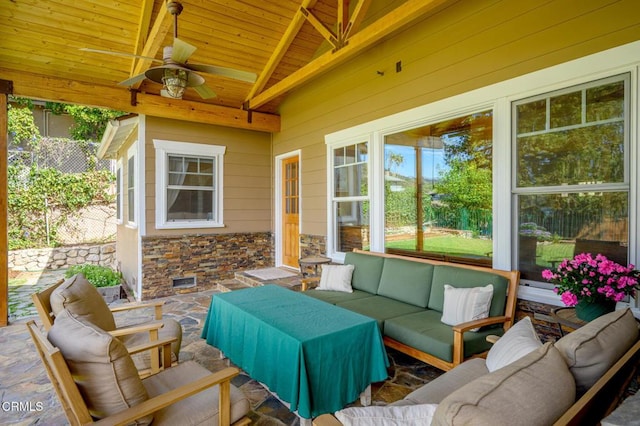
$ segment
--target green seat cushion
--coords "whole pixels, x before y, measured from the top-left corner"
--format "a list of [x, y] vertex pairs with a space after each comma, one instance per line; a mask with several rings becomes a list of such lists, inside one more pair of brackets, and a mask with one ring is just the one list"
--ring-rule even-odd
[[[442, 312], [427, 310], [388, 319], [384, 323], [384, 335], [405, 344], [449, 362], [453, 362], [453, 338], [454, 334], [451, 326], [441, 323]], [[464, 332], [464, 358], [490, 349], [491, 344], [486, 341], [486, 336], [491, 334], [500, 335], [504, 332], [501, 327], [486, 327], [477, 332]]]
[[466, 269], [453, 266], [435, 265], [433, 273], [433, 277], [429, 302], [427, 307], [432, 310], [442, 312], [444, 303], [444, 285], [447, 284], [457, 288], [465, 288], [485, 286], [492, 283], [494, 289], [489, 316], [491, 317], [504, 315], [508, 285], [508, 279], [500, 275], [488, 272]]
[[344, 263], [354, 265], [354, 269], [352, 277], [352, 288], [364, 291], [373, 294], [377, 293], [383, 266], [385, 258], [380, 256], [351, 252], [346, 253]]
[[378, 295], [387, 297], [423, 308], [427, 307], [428, 302], [431, 289], [431, 284], [434, 266], [430, 264], [402, 259], [392, 258], [386, 258], [384, 264], [378, 290]]
[[418, 307], [388, 298], [380, 296], [374, 296], [340, 303], [336, 305], [361, 314], [377, 320], [380, 329], [384, 334], [384, 324], [388, 319], [424, 310]]
[[306, 295], [335, 305], [336, 304], [354, 300], [357, 300], [370, 297], [374, 297], [374, 295], [370, 293], [360, 290], [355, 290], [351, 293], [342, 292], [338, 291], [322, 291], [313, 289], [302, 293]]

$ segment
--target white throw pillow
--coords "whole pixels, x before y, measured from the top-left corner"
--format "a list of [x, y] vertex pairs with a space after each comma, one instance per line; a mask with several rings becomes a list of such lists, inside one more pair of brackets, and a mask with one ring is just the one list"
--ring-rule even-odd
[[492, 346], [487, 355], [486, 362], [486, 366], [490, 372], [492, 372], [510, 364], [542, 346], [542, 344], [532, 324], [530, 317], [526, 316], [521, 320], [516, 323]]
[[[493, 292], [493, 284], [482, 287], [458, 288], [445, 284], [443, 312], [441, 320], [442, 323], [453, 326], [466, 322], [479, 319], [487, 318], [489, 313]], [[479, 329], [474, 329], [470, 331], [476, 331]]]
[[353, 291], [351, 284], [352, 275], [354, 270], [354, 265], [349, 264], [347, 265], [321, 265], [322, 269], [320, 282], [316, 290], [321, 290], [338, 291], [352, 293]]
[[409, 426], [422, 425], [426, 426], [430, 425], [438, 404], [419, 404], [417, 405], [395, 406], [379, 406], [357, 407], [346, 408], [335, 413], [336, 418], [345, 426], [379, 426], [404, 425]]

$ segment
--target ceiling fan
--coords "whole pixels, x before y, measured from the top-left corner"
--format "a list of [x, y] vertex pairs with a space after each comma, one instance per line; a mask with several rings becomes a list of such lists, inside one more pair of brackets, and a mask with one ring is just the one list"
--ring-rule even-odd
[[134, 57], [162, 63], [162, 65], [150, 68], [144, 72], [117, 84], [124, 86], [131, 86], [146, 78], [150, 80], [163, 85], [161, 95], [167, 97], [181, 99], [186, 88], [191, 87], [204, 99], [215, 97], [215, 92], [205, 84], [205, 79], [194, 71], [210, 74], [218, 75], [251, 83], [255, 82], [257, 77], [255, 73], [229, 68], [210, 65], [188, 63], [188, 59], [198, 48], [178, 38], [178, 17], [183, 9], [182, 5], [179, 1], [168, 0], [166, 6], [168, 10], [174, 19], [173, 45], [164, 47], [162, 61], [154, 58], [120, 52], [116, 52], [87, 48], [79, 49], [85, 51], [103, 53], [120, 56]]

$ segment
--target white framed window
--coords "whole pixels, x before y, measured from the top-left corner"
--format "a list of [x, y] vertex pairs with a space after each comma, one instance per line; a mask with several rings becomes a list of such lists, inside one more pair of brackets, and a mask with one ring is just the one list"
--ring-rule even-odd
[[624, 73], [512, 102], [513, 178], [514, 209], [518, 238], [518, 251], [517, 266], [524, 280], [544, 282], [541, 274], [544, 269], [554, 269], [560, 261], [580, 253], [602, 254], [614, 261], [624, 265], [628, 263], [630, 195], [629, 174], [630, 158], [629, 145], [630, 73]]
[[116, 170], [116, 220], [117, 224], [123, 224], [123, 166], [122, 159], [117, 161]]
[[330, 186], [330, 196], [329, 219], [332, 224], [332, 231], [329, 238], [331, 246], [330, 253], [345, 253], [354, 249], [369, 249], [370, 244], [369, 239], [370, 220], [369, 215], [369, 144], [367, 140], [358, 141], [329, 147], [329, 153], [331, 176], [329, 180]]
[[136, 226], [137, 213], [136, 196], [136, 161], [137, 143], [130, 147], [127, 153], [127, 224], [130, 226]]
[[[529, 279], [522, 275], [518, 298], [544, 303], [561, 305], [559, 298], [537, 274], [558, 261], [539, 251], [541, 245], [551, 249], [554, 244], [566, 244], [572, 249], [558, 257], [572, 257], [579, 243], [589, 245], [588, 250], [600, 252], [611, 249], [610, 257], [622, 263], [640, 264], [640, 242], [638, 238], [640, 202], [640, 122], [638, 118], [638, 101], [640, 97], [640, 41], [598, 53], [348, 128], [326, 135], [328, 180], [327, 254], [339, 263], [344, 255], [333, 241], [338, 221], [335, 203], [332, 149], [362, 140], [369, 140], [369, 191], [370, 251], [384, 252], [389, 199], [385, 198], [385, 170], [386, 164], [385, 138], [409, 130], [482, 111], [492, 111], [492, 219], [489, 225], [492, 230], [492, 267], [503, 270], [524, 269], [522, 259], [530, 254], [534, 260]], [[568, 211], [571, 205], [581, 206], [582, 222], [573, 221], [573, 235], [557, 233], [549, 241], [539, 242], [537, 247], [525, 247], [519, 236], [531, 226], [527, 215], [536, 209], [541, 210], [540, 218], [547, 221]], [[393, 183], [388, 193], [401, 189], [401, 183]], [[404, 181], [407, 173], [390, 169]], [[534, 231], [545, 232], [538, 222]], [[469, 245], [477, 235], [471, 233]], [[555, 154], [544, 153], [555, 148]]]
[[224, 226], [223, 217], [223, 160], [226, 147], [222, 146], [161, 140], [154, 140], [154, 147], [156, 151], [156, 228], [160, 229], [183, 228], [207, 228]]

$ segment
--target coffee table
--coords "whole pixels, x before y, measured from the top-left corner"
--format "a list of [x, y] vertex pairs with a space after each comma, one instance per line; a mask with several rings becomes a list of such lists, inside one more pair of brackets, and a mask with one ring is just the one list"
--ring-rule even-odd
[[375, 320], [276, 285], [238, 290], [213, 296], [202, 334], [208, 343], [217, 348], [234, 363], [254, 379], [264, 384], [282, 400], [288, 403], [290, 409], [304, 419], [339, 410], [353, 401], [373, 383], [386, 380], [389, 363], [380, 332]]

